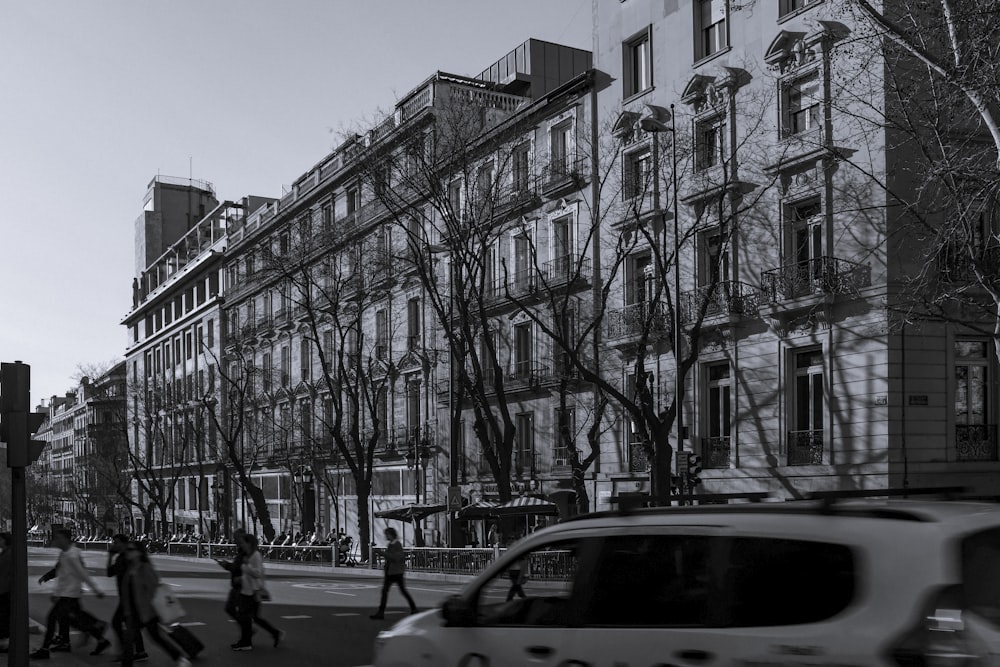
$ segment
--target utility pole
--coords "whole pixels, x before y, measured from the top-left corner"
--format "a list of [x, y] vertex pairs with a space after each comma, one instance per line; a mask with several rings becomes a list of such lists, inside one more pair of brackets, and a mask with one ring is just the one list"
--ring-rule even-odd
[[11, 471], [11, 485], [12, 533], [15, 537], [13, 548], [11, 599], [11, 633], [8, 653], [10, 666], [26, 667], [28, 663], [28, 579], [26, 535], [27, 531], [26, 468], [40, 456], [45, 443], [31, 439], [30, 435], [38, 430], [46, 414], [30, 412], [30, 365], [17, 362], [0, 364], [0, 438], [7, 446], [7, 464]]

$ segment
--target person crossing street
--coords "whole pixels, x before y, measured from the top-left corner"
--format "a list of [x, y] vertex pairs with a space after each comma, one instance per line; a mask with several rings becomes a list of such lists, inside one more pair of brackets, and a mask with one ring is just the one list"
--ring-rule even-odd
[[411, 614], [416, 613], [417, 609], [415, 602], [407, 590], [404, 583], [405, 563], [405, 553], [395, 528], [389, 527], [383, 532], [388, 544], [385, 553], [385, 563], [384, 578], [379, 607], [376, 613], [369, 617], [374, 620], [384, 619], [388, 593], [390, 588], [393, 583], [397, 584], [402, 594], [409, 604]]

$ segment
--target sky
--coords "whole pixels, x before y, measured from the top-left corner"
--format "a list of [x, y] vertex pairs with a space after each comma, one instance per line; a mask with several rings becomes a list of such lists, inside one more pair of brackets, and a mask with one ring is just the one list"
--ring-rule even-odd
[[134, 273], [134, 228], [149, 181], [158, 174], [202, 179], [213, 183], [219, 200], [255, 195], [279, 197], [286, 186], [330, 152], [343, 132], [366, 122], [437, 70], [474, 76], [530, 37], [591, 49], [591, 0], [71, 0], [5, 0], [0, 6], [0, 309], [0, 360], [31, 364], [33, 403], [73, 388], [82, 368], [101, 366], [124, 356], [127, 330], [119, 324], [131, 306], [131, 283]]

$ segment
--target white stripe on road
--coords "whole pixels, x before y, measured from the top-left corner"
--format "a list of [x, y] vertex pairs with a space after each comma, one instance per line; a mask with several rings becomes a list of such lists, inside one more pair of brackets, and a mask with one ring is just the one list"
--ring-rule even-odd
[[186, 627], [191, 627], [204, 626], [207, 624], [203, 622], [192, 621], [190, 622], [182, 622], [177, 624]]
[[461, 589], [445, 588], [435, 589], [431, 589], [418, 587], [414, 587], [408, 584], [407, 583], [406, 589], [420, 591], [435, 593], [459, 593]]
[[356, 597], [356, 594], [352, 593], [347, 593], [339, 591], [327, 590], [324, 591], [324, 593], [338, 595]]
[[308, 619], [312, 617], [308, 615], [289, 615], [287, 616], [281, 616], [282, 619], [290, 619], [288, 620], [297, 619]]
[[345, 617], [360, 616], [360, 614], [358, 613], [334, 613], [333, 616], [340, 617]]

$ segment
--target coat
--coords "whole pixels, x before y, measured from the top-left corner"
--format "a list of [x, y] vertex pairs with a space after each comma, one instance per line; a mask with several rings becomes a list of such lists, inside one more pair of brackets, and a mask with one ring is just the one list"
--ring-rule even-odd
[[385, 553], [385, 575], [402, 575], [405, 571], [405, 553], [401, 541], [394, 540], [387, 545]]
[[160, 583], [159, 577], [151, 563], [139, 561], [130, 565], [125, 574], [122, 584], [122, 590], [123, 598], [131, 603], [122, 605], [128, 618], [134, 613], [138, 615], [139, 622], [144, 625], [156, 619], [157, 615], [152, 603], [153, 598]]

